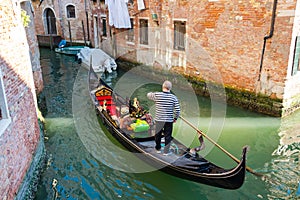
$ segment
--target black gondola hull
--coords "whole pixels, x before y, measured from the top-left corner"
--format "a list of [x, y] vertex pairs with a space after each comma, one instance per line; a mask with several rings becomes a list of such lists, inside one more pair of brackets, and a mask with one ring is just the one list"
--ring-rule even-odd
[[242, 158], [239, 165], [225, 174], [217, 174], [215, 175], [207, 173], [200, 174], [184, 169], [174, 166], [171, 164], [167, 165], [159, 160], [152, 157], [147, 156], [146, 152], [142, 151], [141, 149], [137, 148], [137, 142], [133, 139], [126, 137], [125, 138], [131, 142], [127, 142], [124, 138], [124, 133], [113, 126], [109, 120], [100, 112], [99, 113], [102, 122], [105, 122], [106, 127], [108, 128], [110, 132], [125, 148], [134, 153], [140, 153], [136, 155], [141, 159], [150, 165], [164, 172], [174, 176], [196, 182], [216, 187], [227, 189], [236, 189], [240, 188], [243, 184], [245, 176], [246, 166], [246, 154], [247, 150], [245, 147], [243, 150]]

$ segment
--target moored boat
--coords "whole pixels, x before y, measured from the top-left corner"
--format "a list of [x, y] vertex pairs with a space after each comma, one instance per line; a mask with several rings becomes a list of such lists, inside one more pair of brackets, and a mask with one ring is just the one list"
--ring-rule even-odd
[[76, 55], [79, 63], [84, 63], [84, 64], [88, 69], [91, 65], [93, 69], [93, 70], [98, 73], [106, 72], [111, 73], [117, 69], [117, 65], [115, 61], [112, 57], [102, 50], [97, 48], [92, 48], [86, 47], [82, 49], [81, 49], [79, 53]]
[[[157, 152], [154, 148], [155, 144], [153, 130], [155, 125], [146, 111], [142, 110], [134, 110], [127, 100], [115, 93], [113, 89], [109, 86], [90, 69], [89, 74], [89, 90], [91, 98], [99, 116], [110, 132], [123, 145], [132, 152], [137, 153], [136, 155], [144, 161], [153, 166], [165, 172], [175, 176], [199, 183], [226, 189], [237, 189], [241, 187], [244, 181], [246, 170], [246, 158], [247, 148], [243, 148], [241, 159], [237, 165], [237, 166], [231, 169], [225, 169], [216, 165], [202, 157], [197, 153], [192, 153], [189, 148], [174, 139], [171, 150], [174, 152], [171, 155], [165, 156]], [[138, 137], [136, 132], [142, 133], [143, 137]]]
[[84, 46], [69, 46], [65, 47], [61, 47], [55, 48], [55, 52], [68, 55], [74, 55], [74, 56], [78, 54], [80, 51], [80, 50], [84, 48]]

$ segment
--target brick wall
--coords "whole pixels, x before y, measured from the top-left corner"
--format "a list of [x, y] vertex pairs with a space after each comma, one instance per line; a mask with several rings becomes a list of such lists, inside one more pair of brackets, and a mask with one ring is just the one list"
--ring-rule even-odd
[[32, 68], [30, 60], [29, 49], [24, 28], [22, 25], [20, 15], [20, 6], [10, 1], [3, 1], [0, 8], [0, 45], [1, 49], [0, 58], [0, 63], [5, 91], [7, 99], [9, 114], [12, 121], [6, 130], [0, 137], [0, 144], [1, 148], [0, 155], [0, 195], [2, 199], [13, 199], [16, 195], [26, 173], [30, 165], [38, 143], [40, 135], [36, 111], [35, 90], [32, 72]]
[[33, 73], [36, 92], [39, 93], [43, 90], [43, 83], [42, 72], [40, 62], [40, 56], [36, 33], [35, 31], [34, 16], [34, 10], [33, 10], [30, 1], [26, 1], [21, 4], [22, 9], [24, 9], [30, 17], [30, 21], [28, 25], [25, 29], [26, 31], [27, 41], [28, 41], [30, 57], [32, 68]]
[[[297, 0], [286, 0], [282, 1], [268, 0], [243, 1], [237, 0], [228, 1], [220, 0], [209, 0], [205, 1], [193, 0], [154, 0], [144, 1], [146, 9], [141, 11], [137, 10], [137, 1], [129, 5], [130, 15], [134, 22], [134, 29], [135, 41], [131, 43], [126, 42], [126, 29], [122, 30], [112, 28], [113, 38], [109, 35], [110, 27], [107, 26], [108, 37], [103, 39], [99, 46], [108, 52], [113, 52], [114, 56], [126, 57], [130, 60], [141, 62], [150, 65], [154, 65], [173, 70], [200, 80], [222, 83], [231, 90], [239, 92], [249, 92], [256, 96], [266, 96], [275, 101], [276, 109], [281, 106], [277, 103], [283, 100], [283, 105], [289, 107], [300, 107], [299, 91], [291, 91], [287, 87], [300, 84], [295, 78], [288, 76], [291, 72], [291, 60], [293, 60], [293, 43], [295, 36], [292, 31], [298, 35], [299, 29], [294, 30], [299, 20], [294, 21]], [[52, 0], [45, 0], [39, 9], [36, 5], [36, 21], [38, 34], [43, 34], [44, 29], [42, 17], [46, 8], [53, 8], [55, 15], [59, 16], [61, 20], [57, 22], [58, 29], [64, 37], [68, 38], [68, 26], [65, 17], [65, 7], [68, 1], [62, 0], [60, 6], [52, 5]], [[103, 1], [88, 1], [87, 8], [89, 15], [90, 35], [91, 43], [94, 44], [94, 19], [97, 15], [99, 21], [101, 15], [108, 15], [108, 10]], [[174, 21], [184, 21], [186, 25], [186, 51], [173, 50], [174, 28]], [[73, 31], [78, 39], [83, 38], [81, 20], [86, 24], [84, 1], [73, 0], [78, 16], [76, 20], [77, 24], [72, 25], [77, 31]], [[147, 19], [149, 28], [149, 45], [139, 45], [139, 19]], [[274, 29], [272, 32], [272, 15], [275, 1], [277, 2], [274, 22]], [[158, 20], [152, 20], [152, 13], [157, 13]], [[97, 35], [101, 35], [101, 28], [102, 24], [98, 21], [99, 31]], [[265, 40], [265, 36], [271, 36]]]
[[[172, 19], [182, 19], [187, 21], [187, 27], [188, 45], [197, 43], [198, 47], [193, 47], [202, 49], [210, 58], [212, 67], [217, 68], [222, 75], [224, 84], [234, 88], [255, 92], [259, 87], [259, 92], [274, 97], [283, 98], [284, 81], [286, 77], [289, 51], [293, 24], [293, 16], [276, 16], [274, 36], [267, 41], [263, 63], [260, 82], [257, 81], [259, 76], [264, 37], [269, 34], [270, 29], [273, 5], [273, 0], [263, 1], [240, 1], [236, 0], [230, 1], [193, 1], [176, 1], [166, 4], [162, 7], [161, 14], [161, 20], [171, 27]], [[295, 1], [279, 2], [277, 6], [277, 12], [283, 12], [286, 10], [295, 9]], [[196, 54], [200, 51], [190, 51], [188, 57], [201, 57]], [[194, 67], [189, 68], [194, 71], [196, 66], [202, 63], [194, 63]], [[201, 76], [201, 67], [199, 70]]]
[[[63, 38], [69, 41], [71, 32], [71, 37], [73, 42], [84, 42], [84, 34], [87, 41], [88, 37], [86, 20], [88, 16], [89, 22], [89, 26], [91, 26], [91, 19], [92, 21], [91, 11], [93, 2], [89, 0], [85, 2], [88, 2], [86, 7], [84, 1], [80, 0], [75, 0], [71, 1], [67, 0], [56, 1], [48, 0], [44, 0], [41, 5], [39, 1], [35, 0], [33, 3], [35, 11], [35, 18], [34, 16], [36, 31], [36, 35], [43, 35], [47, 34], [47, 28], [45, 16], [46, 16], [46, 10], [49, 9], [53, 12], [56, 19], [56, 24], [57, 34]], [[76, 18], [67, 18], [66, 7], [67, 5], [71, 5], [75, 6], [75, 12]], [[86, 16], [85, 6], [90, 15]], [[82, 21], [84, 24], [84, 32], [83, 30]]]
[[[136, 40], [137, 61], [149, 64], [159, 63], [162, 67], [171, 65], [175, 71], [192, 76], [199, 79], [223, 83], [225, 87], [235, 90], [249, 92], [258, 95], [266, 96], [277, 101], [271, 106], [278, 110], [278, 100], [282, 101], [285, 97], [287, 92], [290, 93], [290, 89], [287, 88], [286, 81], [293, 78], [289, 77], [291, 55], [294, 51], [291, 45], [293, 29], [295, 25], [294, 20], [297, 0], [285, 1], [277, 1], [276, 7], [274, 29], [272, 36], [271, 34], [272, 15], [274, 6], [274, 0], [261, 1], [244, 1], [234, 0], [230, 1], [214, 0], [203, 1], [193, 0], [188, 0], [161, 1], [151, 0], [146, 2], [146, 7], [150, 9], [141, 12], [134, 16], [135, 20], [142, 18], [149, 18], [149, 52], [155, 52], [157, 47], [160, 49], [159, 57], [155, 57], [153, 53], [146, 54]], [[173, 38], [174, 20], [185, 21], [187, 38], [185, 51], [178, 51], [173, 49]], [[158, 13], [158, 26], [151, 18], [152, 13]], [[287, 85], [299, 85], [299, 81], [293, 81]], [[270, 35], [271, 37], [267, 39], [264, 48], [264, 37]], [[172, 54], [172, 61], [168, 61], [167, 55]], [[137, 12], [136, 7], [131, 10], [131, 15]], [[161, 30], [159, 34], [154, 34], [157, 29]], [[135, 24], [136, 31], [138, 32], [138, 23]], [[293, 97], [300, 92], [294, 92]], [[167, 29], [172, 31], [163, 33]], [[214, 75], [220, 74], [221, 78]]]

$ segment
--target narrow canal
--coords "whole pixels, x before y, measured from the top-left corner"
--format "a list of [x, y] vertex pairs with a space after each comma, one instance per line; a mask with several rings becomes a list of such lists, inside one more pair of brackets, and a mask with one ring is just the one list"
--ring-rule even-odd
[[[226, 106], [226, 115], [222, 127], [222, 132], [217, 142], [236, 157], [240, 157], [242, 147], [246, 145], [250, 147], [247, 159], [247, 165], [257, 172], [265, 173], [269, 178], [263, 179], [247, 172], [244, 185], [238, 190], [225, 190], [200, 184], [174, 177], [159, 171], [152, 171], [140, 173], [134, 173], [130, 171], [131, 165], [143, 165], [141, 161], [121, 158], [116, 147], [120, 145], [110, 137], [105, 128], [100, 125], [88, 95], [87, 82], [87, 70], [75, 62], [73, 57], [58, 54], [48, 49], [41, 48], [41, 62], [45, 87], [43, 94], [46, 98], [45, 127], [45, 143], [48, 156], [47, 165], [42, 175], [36, 196], [36, 200], [53, 199], [171, 199], [175, 200], [188, 199], [291, 199], [300, 198], [300, 190], [299, 186], [300, 176], [299, 154], [300, 144], [300, 111], [289, 117], [281, 119], [266, 116], [230, 106]], [[211, 103], [209, 98], [197, 97], [201, 113], [201, 129], [207, 132], [209, 125], [209, 120], [211, 109]], [[213, 148], [206, 156], [217, 164], [226, 167], [231, 167], [237, 165], [232, 160], [217, 148]], [[118, 68], [117, 73], [106, 77], [107, 82], [114, 85], [125, 72]], [[124, 166], [129, 168], [124, 171]], [[133, 77], [137, 79], [142, 77]]]

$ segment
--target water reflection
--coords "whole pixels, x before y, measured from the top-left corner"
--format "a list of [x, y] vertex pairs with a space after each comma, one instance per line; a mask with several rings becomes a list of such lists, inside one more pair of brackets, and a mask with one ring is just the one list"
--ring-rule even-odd
[[270, 198], [284, 198], [295, 199], [300, 198], [300, 161], [299, 163], [300, 155], [300, 111], [299, 111], [281, 120], [281, 125], [279, 134], [280, 138], [280, 143], [277, 149], [273, 153], [273, 158], [269, 165], [267, 165], [268, 170], [271, 171], [271, 181], [269, 182], [270, 186]]

